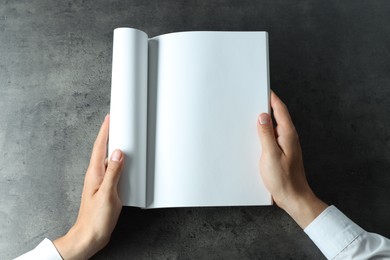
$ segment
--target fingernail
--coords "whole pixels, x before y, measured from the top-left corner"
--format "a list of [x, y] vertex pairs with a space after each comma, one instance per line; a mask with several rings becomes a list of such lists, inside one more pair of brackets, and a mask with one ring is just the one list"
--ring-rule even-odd
[[269, 124], [270, 120], [270, 118], [268, 114], [264, 113], [262, 114], [258, 117], [259, 124], [260, 123], [262, 125]]
[[122, 157], [122, 153], [121, 151], [117, 149], [117, 150], [114, 151], [111, 156], [111, 160], [114, 161], [120, 161], [121, 157]]

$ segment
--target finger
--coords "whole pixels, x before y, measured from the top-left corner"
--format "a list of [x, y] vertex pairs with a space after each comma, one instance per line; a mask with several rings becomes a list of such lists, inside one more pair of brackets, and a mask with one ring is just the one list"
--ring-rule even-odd
[[106, 167], [104, 165], [104, 160], [106, 152], [106, 147], [105, 143], [107, 142], [108, 128], [109, 119], [108, 114], [104, 120], [101, 127], [98, 135], [95, 141], [93, 149], [91, 156], [90, 163], [85, 177], [84, 184], [84, 190], [87, 194], [91, 195], [95, 193], [99, 188], [103, 180]]
[[276, 130], [277, 136], [277, 142], [280, 148], [286, 156], [295, 152], [295, 149], [298, 138], [298, 136], [293, 123], [290, 115], [286, 106], [276, 94], [273, 91], [271, 94], [271, 106], [273, 110], [274, 117], [277, 125], [277, 132]]
[[274, 132], [272, 120], [269, 114], [265, 113], [263, 113], [258, 116], [257, 129], [259, 138], [261, 142], [263, 152], [270, 152], [272, 153], [278, 151], [278, 146], [275, 137], [275, 132]]
[[283, 129], [281, 130], [295, 131], [295, 127], [294, 126], [290, 115], [286, 106], [278, 96], [272, 91], [271, 94], [271, 106], [273, 110], [273, 114], [277, 125], [281, 127]]
[[123, 152], [121, 150], [117, 149], [112, 154], [108, 163], [107, 169], [104, 178], [101, 188], [105, 190], [110, 192], [114, 191], [116, 192], [122, 168], [123, 168], [124, 156]]
[[97, 166], [104, 165], [104, 163], [106, 156], [107, 143], [108, 139], [109, 127], [109, 115], [106, 115], [106, 116], [103, 123], [101, 127], [98, 135], [95, 141], [92, 153], [90, 162], [90, 166]]

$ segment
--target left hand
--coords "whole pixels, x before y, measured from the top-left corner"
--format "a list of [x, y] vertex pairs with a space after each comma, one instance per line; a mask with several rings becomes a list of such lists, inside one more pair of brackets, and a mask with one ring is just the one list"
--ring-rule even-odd
[[53, 242], [63, 259], [87, 259], [91, 257], [100, 250], [106, 246], [114, 229], [120, 214], [122, 207], [122, 203], [118, 195], [117, 188], [124, 160], [124, 154], [119, 150], [115, 150], [112, 154], [110, 159], [107, 164], [106, 154], [109, 126], [109, 116], [107, 115], [101, 127], [100, 131], [94, 144], [89, 166], [85, 176], [84, 185], [79, 212], [76, 222], [66, 235], [57, 239]]

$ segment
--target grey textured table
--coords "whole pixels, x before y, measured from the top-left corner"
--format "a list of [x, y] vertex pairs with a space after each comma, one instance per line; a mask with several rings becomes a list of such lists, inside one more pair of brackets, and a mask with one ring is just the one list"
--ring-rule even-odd
[[[279, 94], [289, 107], [301, 139], [308, 179], [316, 193], [327, 202], [334, 204], [365, 229], [390, 236], [390, 38], [390, 1], [176, 1], [80, 1], [17, 0], [0, 2], [0, 259], [9, 259], [35, 247], [44, 237], [53, 239], [63, 234], [75, 221], [85, 172], [93, 142], [104, 116], [109, 110], [112, 43], [112, 32], [115, 27], [128, 26], [142, 29], [151, 36], [169, 32], [188, 30], [265, 30], [269, 32], [270, 52], [271, 86]], [[168, 259], [206, 258], [221, 259], [237, 258], [246, 259], [323, 259], [322, 255], [291, 218], [276, 207], [195, 208], [163, 209], [146, 211], [134, 208], [124, 208], [109, 246], [93, 258], [97, 259], [149, 258]]]

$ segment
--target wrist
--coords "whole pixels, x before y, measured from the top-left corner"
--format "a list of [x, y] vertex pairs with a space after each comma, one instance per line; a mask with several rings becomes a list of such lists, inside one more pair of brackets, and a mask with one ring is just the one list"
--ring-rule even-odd
[[308, 193], [302, 194], [290, 197], [283, 208], [294, 220], [302, 229], [306, 228], [310, 223], [329, 206], [326, 204], [317, 197], [316, 197], [314, 193], [310, 190]]
[[57, 250], [63, 259], [87, 259], [93, 255], [91, 247], [92, 242], [90, 236], [89, 236], [80, 230], [74, 225], [68, 232], [67, 234], [57, 239], [53, 242]]

